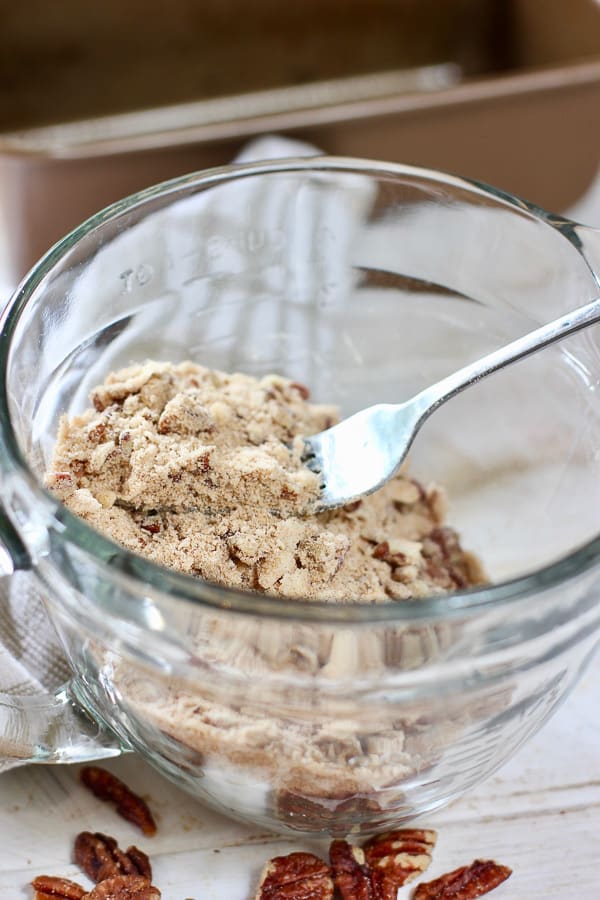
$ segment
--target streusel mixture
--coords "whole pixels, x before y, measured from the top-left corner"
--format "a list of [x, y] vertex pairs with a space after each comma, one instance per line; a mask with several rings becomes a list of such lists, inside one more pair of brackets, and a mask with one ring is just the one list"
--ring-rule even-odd
[[[456, 533], [443, 524], [445, 499], [439, 488], [425, 488], [402, 473], [376, 493], [340, 510], [309, 514], [319, 491], [319, 479], [302, 464], [300, 435], [321, 431], [337, 420], [335, 408], [310, 404], [306, 387], [275, 375], [259, 378], [210, 370], [198, 365], [150, 362], [111, 374], [92, 394], [92, 406], [80, 416], [62, 419], [48, 485], [73, 512], [127, 548], [165, 566], [224, 585], [286, 597], [360, 602], [411, 601], [481, 581], [478, 563], [461, 549]], [[450, 625], [428, 623], [356, 630], [317, 628], [299, 622], [240, 617], [193, 605], [186, 608], [185, 639], [197, 663], [183, 680], [91, 641], [87, 651], [101, 681], [109, 683], [130, 724], [148, 744], [185, 769], [191, 766], [205, 795], [254, 819], [262, 814], [311, 832], [328, 826], [332, 816], [346, 820], [403, 805], [405, 780], [436, 761], [443, 746], [470, 716], [469, 710], [405, 703], [401, 710], [384, 698], [362, 706], [347, 696], [347, 685], [369, 678], [384, 682], [386, 671], [408, 671], [445, 652]], [[329, 695], [327, 687], [342, 684], [345, 691]]]
[[481, 582], [479, 564], [461, 548], [454, 530], [443, 525], [444, 499], [440, 489], [423, 487], [402, 473], [376, 493], [342, 509], [309, 516], [319, 488], [318, 478], [301, 463], [299, 436], [320, 432], [338, 419], [334, 407], [310, 404], [306, 387], [273, 374], [259, 379], [243, 374], [227, 374], [190, 363], [149, 362], [113, 373], [92, 394], [92, 406], [80, 416], [62, 419], [48, 486], [77, 515], [124, 546], [164, 566], [228, 586], [305, 599], [360, 601], [410, 600]]

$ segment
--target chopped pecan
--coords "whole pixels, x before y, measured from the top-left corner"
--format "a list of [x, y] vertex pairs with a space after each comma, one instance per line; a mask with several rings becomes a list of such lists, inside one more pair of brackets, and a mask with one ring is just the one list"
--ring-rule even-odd
[[435, 527], [423, 540], [423, 554], [427, 560], [426, 569], [430, 577], [442, 587], [449, 590], [467, 587], [471, 582], [469, 562], [461, 548], [458, 536], [454, 530], [448, 527]]
[[85, 894], [83, 900], [160, 900], [161, 892], [147, 879], [140, 876], [128, 876], [120, 875], [103, 880], [92, 889], [89, 893]]
[[80, 900], [86, 894], [86, 890], [78, 884], [70, 880], [64, 878], [44, 875], [39, 875], [32, 881], [32, 885], [36, 893], [36, 897], [44, 898], [53, 897], [60, 898], [60, 900]]
[[129, 847], [125, 853], [119, 848], [116, 839], [100, 833], [81, 832], [76, 838], [74, 848], [75, 861], [90, 878], [97, 883], [113, 876], [120, 875], [136, 875], [151, 880], [152, 874], [150, 862], [146, 854], [134, 846]]
[[69, 472], [54, 472], [46, 476], [45, 482], [47, 487], [61, 500], [65, 500], [76, 490], [76, 486], [73, 475]]
[[73, 486], [73, 479], [72, 475], [68, 472], [54, 472], [48, 477], [58, 485], [63, 485], [69, 487]]
[[153, 836], [156, 831], [156, 825], [153, 817], [147, 805], [143, 799], [134, 793], [114, 775], [101, 767], [93, 766], [88, 766], [81, 769], [80, 776], [82, 783], [92, 791], [99, 799], [116, 803], [116, 812], [130, 822], [139, 827], [146, 836]]
[[456, 580], [452, 568], [449, 564], [432, 559], [427, 559], [425, 563], [425, 572], [430, 579], [437, 585], [446, 590], [453, 590], [454, 588], [464, 586], [464, 580], [462, 585], [459, 583], [460, 579]]
[[[427, 494], [424, 487], [418, 480], [414, 478], [409, 479], [417, 490], [419, 494], [419, 500], [423, 501], [427, 499]], [[432, 497], [435, 493], [436, 497], [440, 492], [440, 488], [431, 488], [431, 495]]]
[[87, 434], [87, 437], [90, 442], [97, 444], [101, 443], [104, 441], [106, 434], [106, 423], [100, 422], [94, 426], [90, 428]]
[[269, 860], [264, 869], [255, 896], [255, 900], [329, 900], [333, 897], [334, 885], [329, 866], [319, 858], [309, 853], [298, 852]]
[[157, 520], [150, 520], [145, 523], [140, 525], [141, 529], [151, 534], [155, 534], [160, 533], [161, 529], [161, 523]]
[[383, 559], [390, 555], [390, 550], [389, 541], [384, 541], [377, 544], [374, 548], [372, 552], [372, 556], [377, 559]]
[[451, 528], [447, 526], [437, 526], [429, 533], [429, 538], [437, 544], [440, 549], [442, 555], [445, 560], [452, 561], [456, 554], [460, 552], [460, 546], [457, 533]]
[[202, 475], [209, 471], [211, 467], [211, 460], [212, 450], [207, 450], [200, 454], [198, 454], [195, 460], [195, 465], [193, 465], [187, 469], [188, 473], [192, 475]]
[[309, 400], [310, 395], [310, 391], [304, 384], [297, 382], [290, 382], [290, 388], [295, 389], [305, 401]]
[[364, 846], [365, 858], [371, 869], [371, 878], [376, 900], [395, 900], [399, 887], [421, 874], [431, 862], [431, 853], [436, 841], [436, 832], [431, 830], [401, 829], [379, 835], [368, 841]]
[[88, 464], [86, 460], [78, 459], [73, 459], [70, 464], [71, 470], [76, 478], [81, 478], [88, 474]]
[[471, 865], [462, 867], [444, 875], [428, 883], [420, 883], [413, 895], [413, 900], [473, 900], [492, 890], [508, 878], [512, 873], [511, 869], [490, 860], [475, 860]]
[[341, 896], [342, 900], [376, 900], [372, 887], [370, 870], [365, 861], [365, 856], [362, 849], [351, 845], [344, 840], [334, 840], [330, 847], [330, 860], [333, 872], [335, 886]]

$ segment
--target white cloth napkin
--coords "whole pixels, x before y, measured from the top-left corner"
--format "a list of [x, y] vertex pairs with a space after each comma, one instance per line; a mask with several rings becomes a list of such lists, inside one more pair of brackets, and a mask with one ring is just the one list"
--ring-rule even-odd
[[59, 644], [58, 638], [51, 624], [27, 573], [19, 572], [0, 580], [0, 692], [9, 696], [31, 695], [53, 690], [68, 679], [69, 669]]
[[[27, 573], [16, 573], [10, 576], [0, 577], [0, 704], [3, 696], [13, 697], [51, 694], [68, 680], [70, 671], [55, 630], [46, 613], [30, 577]], [[253, 141], [245, 147], [235, 161], [240, 163], [264, 159], [316, 155], [319, 151], [307, 144], [275, 136], [264, 136]], [[23, 763], [19, 760], [2, 758], [2, 737], [0, 733], [0, 772]]]

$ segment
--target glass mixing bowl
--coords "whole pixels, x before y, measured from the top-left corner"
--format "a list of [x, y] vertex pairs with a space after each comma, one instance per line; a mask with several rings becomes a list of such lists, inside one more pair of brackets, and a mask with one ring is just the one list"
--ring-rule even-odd
[[219, 810], [276, 830], [368, 834], [434, 809], [488, 776], [534, 733], [577, 679], [598, 642], [600, 615], [600, 353], [597, 330], [587, 330], [475, 386], [437, 412], [425, 425], [412, 450], [410, 468], [415, 477], [447, 486], [452, 523], [485, 564], [492, 585], [416, 602], [321, 604], [240, 593], [158, 567], [93, 532], [41, 487], [60, 416], [86, 407], [90, 389], [111, 370], [147, 358], [196, 361], [207, 366], [259, 375], [276, 372], [308, 385], [315, 401], [338, 403], [344, 416], [375, 402], [397, 402], [478, 356], [599, 294], [600, 234], [546, 213], [499, 191], [435, 172], [373, 162], [315, 157], [225, 168], [180, 178], [125, 199], [92, 218], [54, 247], [29, 274], [5, 310], [2, 326], [0, 396], [4, 567], [26, 569], [62, 639], [74, 673], [71, 685], [51, 699], [1, 698], [4, 755], [43, 761], [80, 760], [134, 748], [167, 776]]

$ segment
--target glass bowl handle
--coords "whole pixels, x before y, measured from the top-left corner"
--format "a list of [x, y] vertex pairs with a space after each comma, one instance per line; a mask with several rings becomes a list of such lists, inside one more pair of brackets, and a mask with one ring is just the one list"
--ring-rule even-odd
[[0, 772], [15, 765], [25, 763], [74, 763], [118, 756], [128, 748], [122, 746], [114, 735], [83, 712], [72, 698], [68, 683], [53, 694], [41, 694], [30, 696], [16, 696], [0, 693]]
[[[53, 693], [18, 696], [0, 692], [0, 772], [20, 763], [56, 763], [79, 762], [115, 756], [128, 749], [120, 744], [115, 735], [92, 719], [74, 700], [69, 683]], [[17, 569], [27, 571], [30, 567], [30, 560], [26, 549], [4, 511], [0, 509], [0, 576], [3, 580], [10, 577]], [[2, 664], [0, 659], [0, 689]]]
[[558, 228], [576, 245], [586, 260], [600, 285], [600, 228], [597, 228], [585, 225], [581, 225], [567, 220]]

